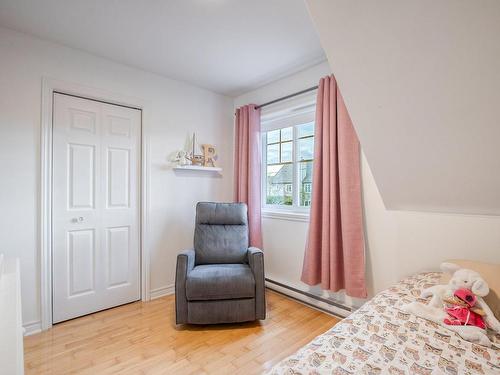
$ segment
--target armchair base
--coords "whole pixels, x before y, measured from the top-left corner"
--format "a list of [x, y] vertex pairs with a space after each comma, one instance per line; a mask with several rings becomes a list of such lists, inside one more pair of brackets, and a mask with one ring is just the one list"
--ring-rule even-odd
[[255, 298], [249, 298], [245, 299], [214, 300], [208, 301], [188, 301], [188, 323], [193, 324], [210, 324], [233, 323], [252, 321], [256, 320], [255, 311]]

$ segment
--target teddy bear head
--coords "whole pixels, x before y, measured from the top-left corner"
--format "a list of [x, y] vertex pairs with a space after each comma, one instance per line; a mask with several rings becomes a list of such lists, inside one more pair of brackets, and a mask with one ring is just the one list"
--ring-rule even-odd
[[489, 291], [489, 287], [486, 281], [482, 278], [480, 274], [475, 271], [469, 269], [465, 269], [455, 264], [451, 263], [442, 263], [440, 267], [442, 271], [451, 275], [451, 278], [448, 283], [449, 287], [454, 291], [461, 289], [468, 289], [472, 291], [475, 295], [482, 297], [488, 295]]

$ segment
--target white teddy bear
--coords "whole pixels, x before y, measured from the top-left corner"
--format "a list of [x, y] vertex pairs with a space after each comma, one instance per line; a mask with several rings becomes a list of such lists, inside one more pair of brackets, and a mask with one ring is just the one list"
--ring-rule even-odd
[[432, 297], [427, 305], [417, 302], [413, 302], [402, 307], [404, 310], [425, 319], [433, 321], [447, 328], [456, 332], [466, 340], [488, 346], [492, 345], [486, 334], [485, 330], [474, 326], [448, 325], [443, 323], [444, 319], [448, 317], [447, 313], [443, 309], [444, 300], [452, 296], [456, 290], [463, 288], [471, 290], [477, 296], [477, 306], [482, 309], [485, 313], [483, 317], [487, 326], [495, 332], [500, 333], [500, 323], [495, 317], [491, 310], [484, 301], [482, 297], [488, 295], [489, 291], [488, 285], [478, 272], [468, 269], [464, 269], [453, 263], [442, 263], [440, 267], [443, 272], [453, 275], [447, 285], [436, 285], [422, 291], [421, 296], [422, 298]]

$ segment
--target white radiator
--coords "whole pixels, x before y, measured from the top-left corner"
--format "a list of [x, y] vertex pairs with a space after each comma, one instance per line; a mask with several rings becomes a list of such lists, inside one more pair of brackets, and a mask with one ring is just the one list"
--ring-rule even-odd
[[11, 375], [17, 375], [24, 374], [23, 345], [23, 335], [24, 331], [22, 325], [21, 300], [20, 269], [18, 259], [5, 259], [0, 253], [0, 374]]

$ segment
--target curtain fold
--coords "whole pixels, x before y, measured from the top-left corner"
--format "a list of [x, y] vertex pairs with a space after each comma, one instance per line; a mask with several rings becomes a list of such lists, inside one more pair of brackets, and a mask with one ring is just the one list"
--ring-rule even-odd
[[321, 79], [318, 88], [316, 110], [313, 185], [309, 227], [301, 280], [310, 285], [320, 284], [323, 289], [335, 291], [345, 289], [347, 295], [362, 298], [367, 297], [365, 278], [365, 255], [361, 197], [360, 156], [360, 148], [358, 139], [335, 79], [332, 75]]
[[263, 245], [261, 223], [261, 161], [262, 157], [261, 146], [260, 117], [260, 110], [253, 104], [249, 104], [236, 109], [235, 128], [234, 193], [234, 200], [237, 202], [246, 203], [248, 207], [249, 231], [249, 239], [250, 245], [262, 249]]

